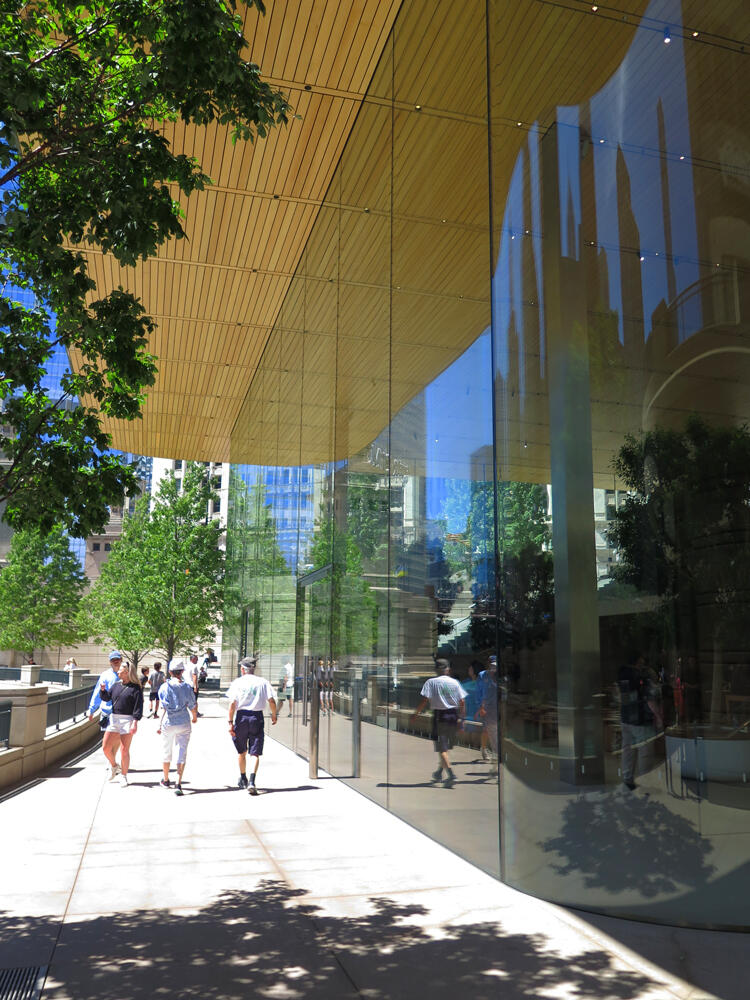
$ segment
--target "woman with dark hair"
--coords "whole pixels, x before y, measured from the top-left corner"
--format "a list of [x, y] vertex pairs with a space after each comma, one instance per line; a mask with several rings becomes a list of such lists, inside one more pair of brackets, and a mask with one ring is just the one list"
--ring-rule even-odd
[[114, 780], [116, 773], [115, 756], [119, 745], [121, 749], [121, 765], [120, 784], [124, 787], [129, 786], [128, 775], [130, 759], [130, 745], [137, 729], [137, 725], [143, 714], [143, 691], [137, 669], [126, 662], [121, 662], [118, 671], [119, 680], [115, 682], [108, 692], [104, 683], [99, 690], [102, 701], [112, 702], [112, 711], [108, 727], [104, 734], [103, 743], [103, 751], [110, 765], [109, 780]]

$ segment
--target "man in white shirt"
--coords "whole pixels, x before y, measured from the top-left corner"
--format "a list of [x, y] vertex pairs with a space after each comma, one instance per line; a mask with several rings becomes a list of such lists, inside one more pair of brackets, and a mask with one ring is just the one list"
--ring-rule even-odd
[[288, 704], [288, 714], [290, 717], [293, 713], [294, 687], [294, 669], [289, 659], [282, 668], [282, 674], [279, 680], [278, 689], [278, 694], [279, 702], [283, 702], [286, 697]]
[[[188, 675], [186, 679], [193, 689], [196, 707], [198, 706], [199, 686], [199, 676], [200, 670], [198, 662], [198, 657], [196, 653], [192, 653], [189, 658], [189, 662], [187, 666], [187, 671]], [[202, 713], [198, 712], [198, 716], [202, 718]]]
[[[238, 754], [240, 777], [238, 783], [238, 788], [248, 788], [249, 794], [257, 796], [256, 777], [264, 744], [264, 722], [263, 709], [268, 705], [271, 712], [271, 721], [274, 726], [277, 721], [277, 708], [272, 686], [266, 679], [255, 676], [256, 660], [249, 657], [240, 661], [241, 676], [233, 681], [229, 687], [226, 696], [229, 701], [229, 731]], [[249, 787], [246, 772], [246, 760], [248, 751], [254, 759], [254, 766], [250, 776]]]
[[433, 709], [432, 734], [435, 749], [439, 757], [439, 766], [432, 776], [433, 784], [441, 780], [444, 767], [447, 775], [443, 781], [444, 787], [451, 788], [455, 782], [455, 775], [451, 767], [448, 752], [453, 747], [456, 737], [458, 726], [463, 724], [465, 709], [466, 692], [458, 680], [450, 676], [450, 663], [444, 659], [438, 659], [435, 664], [437, 675], [427, 680], [421, 690], [422, 700], [411, 718], [412, 722], [428, 705]]

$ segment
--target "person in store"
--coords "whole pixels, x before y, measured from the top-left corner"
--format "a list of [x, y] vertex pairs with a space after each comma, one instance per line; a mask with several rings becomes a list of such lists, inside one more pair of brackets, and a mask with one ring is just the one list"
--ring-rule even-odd
[[[247, 657], [239, 661], [241, 675], [230, 684], [226, 696], [229, 701], [229, 732], [237, 752], [240, 775], [238, 782], [238, 788], [247, 788], [250, 795], [257, 795], [256, 778], [264, 746], [264, 708], [270, 707], [272, 726], [277, 723], [277, 709], [273, 688], [267, 679], [255, 676], [256, 662], [255, 658]], [[254, 765], [248, 782], [246, 764], [248, 752], [254, 760]]]
[[464, 723], [466, 691], [457, 679], [450, 676], [450, 662], [445, 659], [436, 659], [435, 664], [437, 675], [427, 680], [421, 690], [422, 700], [411, 717], [412, 723], [428, 705], [433, 711], [432, 726], [432, 736], [434, 747], [439, 759], [439, 766], [432, 775], [432, 782], [436, 783], [441, 780], [444, 768], [446, 773], [443, 786], [450, 789], [455, 783], [455, 777], [448, 754], [456, 741], [458, 727]]
[[163, 711], [160, 725], [157, 734], [162, 736], [162, 756], [163, 776], [159, 785], [167, 788], [171, 787], [169, 773], [175, 746], [177, 750], [175, 794], [179, 797], [183, 795], [182, 781], [186, 762], [187, 751], [192, 731], [191, 720], [194, 725], [197, 721], [198, 715], [194, 692], [191, 684], [185, 682], [183, 677], [185, 666], [181, 659], [175, 659], [169, 662], [170, 679], [158, 687], [158, 699]]
[[115, 755], [119, 746], [121, 753], [121, 764], [120, 783], [124, 788], [129, 785], [128, 775], [130, 759], [130, 746], [143, 712], [143, 690], [137, 669], [126, 662], [120, 661], [117, 680], [108, 690], [105, 682], [99, 688], [101, 701], [111, 703], [111, 712], [108, 726], [103, 739], [103, 751], [110, 764], [110, 780], [114, 780], [117, 774]]
[[290, 659], [289, 658], [282, 668], [282, 673], [279, 679], [277, 690], [280, 711], [284, 700], [287, 699], [288, 711], [288, 715], [292, 716], [293, 712], [294, 692], [294, 670]]

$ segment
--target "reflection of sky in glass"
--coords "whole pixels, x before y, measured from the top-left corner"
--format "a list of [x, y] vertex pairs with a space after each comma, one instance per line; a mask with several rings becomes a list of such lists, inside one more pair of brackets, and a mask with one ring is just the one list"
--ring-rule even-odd
[[559, 187], [560, 195], [560, 231], [561, 235], [559, 251], [561, 256], [576, 260], [580, 260], [580, 228], [581, 224], [580, 143], [578, 107], [560, 107], [557, 111], [558, 128], [557, 133]]
[[[426, 514], [429, 519], [440, 517], [449, 479], [471, 480], [475, 473], [475, 457], [482, 449], [491, 447], [492, 436], [491, 373], [491, 343], [488, 329], [452, 364], [426, 387], [424, 395], [426, 438], [425, 450], [426, 486]], [[448, 531], [461, 532], [465, 526], [465, 522], [448, 525]]]

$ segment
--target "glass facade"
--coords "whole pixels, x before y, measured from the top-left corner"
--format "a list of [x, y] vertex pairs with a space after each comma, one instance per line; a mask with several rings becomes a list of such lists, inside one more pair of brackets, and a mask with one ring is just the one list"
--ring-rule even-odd
[[[230, 578], [224, 643], [238, 653], [259, 652], [260, 671], [276, 683], [288, 658], [295, 666], [295, 711], [273, 733], [305, 757], [319, 711], [319, 765], [490, 872], [527, 892], [582, 908], [670, 923], [750, 928], [750, 576], [750, 105], [745, 67], [750, 10], [738, 0], [706, 5], [668, 0], [634, 4], [630, 13], [571, 0], [418, 4], [406, 1], [391, 33], [234, 429], [228, 539]], [[455, 782], [435, 779], [429, 711], [414, 715], [435, 657], [447, 658], [465, 690], [466, 719], [450, 752]]]

